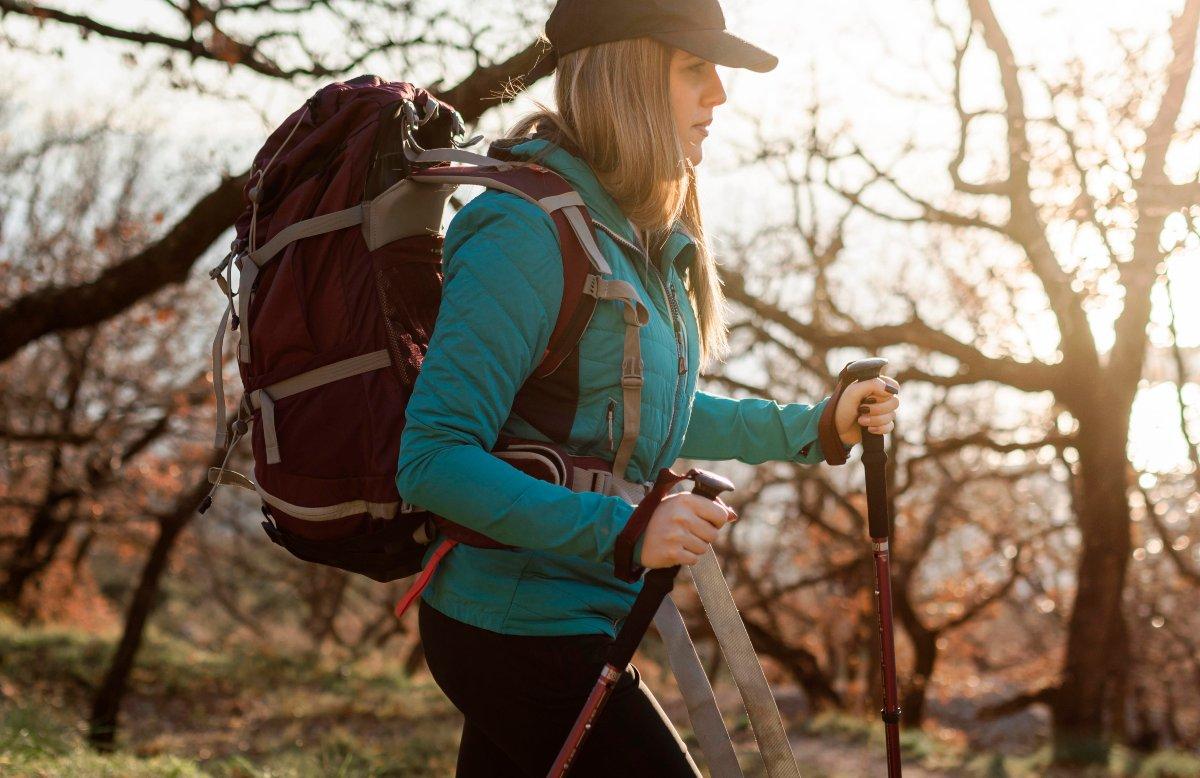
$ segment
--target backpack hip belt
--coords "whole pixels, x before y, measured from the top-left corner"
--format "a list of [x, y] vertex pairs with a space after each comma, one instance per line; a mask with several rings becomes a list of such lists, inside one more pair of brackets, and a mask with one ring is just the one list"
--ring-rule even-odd
[[[613, 464], [601, 458], [573, 456], [563, 447], [553, 443], [502, 436], [491, 453], [530, 476], [580, 492], [594, 492], [619, 497], [629, 503], [640, 502], [653, 487], [653, 482], [640, 483], [627, 480], [612, 472]], [[395, 610], [397, 618], [402, 617], [430, 581], [438, 565], [453, 548], [460, 543], [483, 548], [510, 548], [483, 535], [435, 516], [433, 520], [444, 537], [419, 576], [397, 605]]]

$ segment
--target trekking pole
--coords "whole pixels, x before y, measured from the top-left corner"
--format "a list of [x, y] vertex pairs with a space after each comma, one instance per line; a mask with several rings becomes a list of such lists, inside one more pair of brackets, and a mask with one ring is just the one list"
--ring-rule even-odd
[[[681, 565], [654, 569], [645, 574], [643, 585], [621, 629], [608, 650], [608, 659], [548, 774], [548, 778], [560, 778], [566, 774], [604, 707], [624, 669], [631, 660], [664, 598], [669, 595]], [[693, 493], [715, 500], [725, 491], [733, 490], [734, 486], [729, 480], [717, 474], [694, 468], [687, 476], [695, 482]]]
[[[875, 593], [880, 635], [884, 706], [880, 714], [884, 723], [887, 759], [887, 773], [890, 778], [899, 778], [901, 774], [899, 735], [899, 723], [901, 712], [898, 701], [894, 644], [889, 542], [889, 520], [884, 467], [887, 459], [882, 435], [870, 432], [864, 425], [862, 429], [863, 461], [867, 494], [869, 533], [872, 541], [875, 573]], [[866, 380], [878, 377], [888, 362], [883, 357], [853, 361], [843, 368], [838, 382]], [[889, 385], [888, 392], [896, 393], [895, 389]], [[865, 402], [874, 402], [869, 397]]]

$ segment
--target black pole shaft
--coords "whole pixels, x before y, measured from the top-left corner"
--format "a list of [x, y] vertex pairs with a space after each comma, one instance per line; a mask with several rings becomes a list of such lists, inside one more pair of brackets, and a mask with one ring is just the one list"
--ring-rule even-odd
[[608, 664], [623, 669], [632, 659], [664, 598], [669, 595], [681, 567], [677, 565], [669, 568], [657, 568], [646, 573], [642, 589], [639, 593], [631, 610], [608, 652]]

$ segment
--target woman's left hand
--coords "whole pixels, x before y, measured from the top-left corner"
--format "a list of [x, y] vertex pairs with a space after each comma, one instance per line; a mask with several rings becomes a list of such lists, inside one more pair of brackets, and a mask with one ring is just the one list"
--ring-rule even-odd
[[835, 426], [844, 445], [853, 445], [861, 442], [861, 428], [865, 425], [871, 433], [882, 434], [890, 433], [894, 427], [895, 412], [899, 404], [899, 384], [892, 377], [882, 376], [864, 381], [857, 381], [845, 388], [835, 412]]

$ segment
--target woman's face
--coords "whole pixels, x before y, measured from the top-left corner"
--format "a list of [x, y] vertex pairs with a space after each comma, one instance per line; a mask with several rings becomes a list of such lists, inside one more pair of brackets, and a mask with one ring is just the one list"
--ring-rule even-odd
[[708, 133], [707, 126], [712, 120], [715, 107], [726, 101], [726, 95], [715, 64], [680, 49], [674, 47], [670, 64], [669, 90], [673, 116], [678, 136], [686, 156], [693, 165], [698, 165], [702, 158], [702, 142]]

